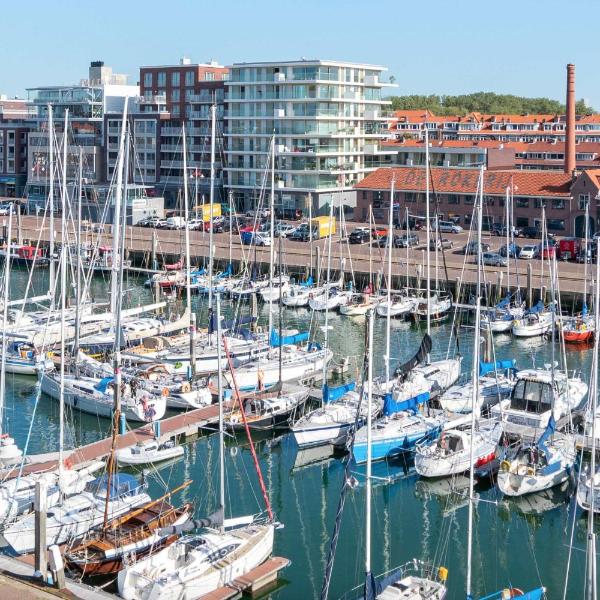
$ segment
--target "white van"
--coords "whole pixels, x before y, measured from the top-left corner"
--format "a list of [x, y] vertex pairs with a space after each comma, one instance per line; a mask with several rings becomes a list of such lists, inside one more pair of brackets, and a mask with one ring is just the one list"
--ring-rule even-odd
[[166, 219], [166, 224], [165, 229], [183, 229], [186, 224], [185, 218], [181, 217], [170, 217]]

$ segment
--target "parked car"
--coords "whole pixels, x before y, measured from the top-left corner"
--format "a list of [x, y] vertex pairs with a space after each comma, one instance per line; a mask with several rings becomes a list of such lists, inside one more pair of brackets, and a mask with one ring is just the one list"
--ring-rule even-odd
[[400, 235], [395, 238], [395, 243], [396, 247], [403, 248], [409, 247], [418, 246], [420, 242], [419, 238], [416, 234], [412, 233], [406, 234], [407, 233]]
[[156, 225], [162, 221], [164, 220], [160, 218], [155, 216], [151, 216], [153, 217], [146, 217], [142, 219], [136, 223], [136, 226], [141, 227], [156, 227]]
[[241, 231], [240, 236], [242, 244], [247, 245], [253, 244], [257, 246], [270, 246], [272, 242], [270, 235], [266, 232], [259, 231], [255, 230], [256, 231]]
[[350, 244], [362, 244], [370, 241], [372, 236], [370, 230], [366, 227], [358, 227], [353, 230], [350, 234], [348, 240]]
[[298, 228], [288, 223], [283, 222], [279, 222], [275, 225], [274, 234], [275, 237], [280, 237], [285, 238], [292, 234]]
[[310, 241], [310, 233], [308, 223], [304, 222], [297, 227], [294, 232], [288, 235], [288, 240], [306, 242]]
[[524, 245], [521, 249], [519, 256], [520, 259], [532, 259], [537, 258], [538, 252], [538, 245]]
[[387, 228], [383, 227], [374, 227], [371, 232], [373, 239], [377, 239], [384, 236], [387, 236], [388, 232]]
[[[542, 228], [535, 226], [530, 226], [522, 228], [520, 233], [521, 237], [533, 239], [542, 239]], [[548, 239], [553, 239], [554, 235], [548, 232], [546, 234]]]
[[549, 239], [549, 241], [538, 244], [538, 256], [544, 259], [550, 259], [555, 257], [556, 255], [557, 246], [554, 243], [553, 245]]
[[445, 249], [451, 249], [453, 246], [453, 241], [446, 238], [435, 238], [430, 240], [430, 250]]
[[500, 247], [499, 254], [503, 257], [518, 258], [520, 257], [521, 247], [511, 242], [508, 246], [506, 244]]
[[480, 252], [486, 252], [490, 250], [490, 245], [486, 243], [479, 243], [475, 241], [471, 241], [462, 248], [461, 253], [467, 255], [474, 255]]
[[3, 203], [1, 204], [0, 205], [0, 215], [4, 216], [10, 214], [12, 204], [8, 203]]
[[[506, 225], [500, 224], [493, 224], [490, 229], [490, 234], [498, 236], [507, 236], [507, 229]], [[521, 231], [515, 227], [511, 225], [511, 231], [509, 232], [512, 236], [517, 237], [521, 236]]]
[[482, 256], [482, 261], [484, 265], [490, 266], [503, 267], [507, 265], [507, 259], [503, 257], [499, 254], [495, 252], [484, 252]]
[[459, 225], [451, 221], [439, 221], [437, 229], [442, 233], [450, 233], [457, 234], [462, 232], [463, 228]]

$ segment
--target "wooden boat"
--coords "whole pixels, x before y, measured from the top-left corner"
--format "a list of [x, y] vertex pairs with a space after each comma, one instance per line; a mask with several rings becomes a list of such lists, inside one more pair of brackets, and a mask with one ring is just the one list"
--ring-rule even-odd
[[[190, 519], [193, 512], [193, 504], [187, 503], [177, 509], [167, 502], [166, 498], [178, 490], [174, 490], [160, 499], [150, 502], [123, 516], [108, 522], [105, 527], [64, 554], [67, 566], [88, 577], [116, 575], [123, 567], [124, 558], [134, 553], [137, 559], [147, 556], [173, 543], [179, 536], [178, 527]], [[176, 489], [187, 486], [191, 481]]]

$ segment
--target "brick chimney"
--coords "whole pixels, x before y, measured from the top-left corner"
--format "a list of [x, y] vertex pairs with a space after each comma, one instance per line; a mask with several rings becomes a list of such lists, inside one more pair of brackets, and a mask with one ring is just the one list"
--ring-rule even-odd
[[575, 124], [575, 64], [567, 64], [567, 84], [566, 107], [566, 130], [565, 153], [565, 162], [564, 169], [565, 173], [572, 174], [576, 167], [576, 147]]

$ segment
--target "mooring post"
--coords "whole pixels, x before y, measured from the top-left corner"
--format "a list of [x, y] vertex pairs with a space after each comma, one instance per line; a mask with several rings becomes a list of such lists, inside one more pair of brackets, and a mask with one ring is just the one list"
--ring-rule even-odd
[[527, 303], [530, 309], [533, 303], [532, 282], [532, 265], [529, 261], [527, 264]]
[[316, 282], [316, 286], [319, 287], [320, 283], [320, 275], [321, 253], [321, 249], [319, 245], [317, 245], [316, 248], [315, 258], [316, 264], [315, 263]]
[[53, 577], [53, 584], [57, 589], [61, 590], [66, 588], [66, 582], [64, 570], [64, 564], [60, 549], [58, 545], [55, 544], [49, 547], [49, 559], [50, 567]]
[[34, 562], [35, 576], [40, 578], [45, 582], [47, 578], [47, 569], [48, 565], [47, 550], [46, 522], [47, 518], [47, 489], [46, 482], [42, 480], [38, 480], [35, 485], [35, 499], [34, 503], [35, 515], [35, 549]]
[[152, 235], [152, 247], [151, 251], [152, 257], [152, 269], [154, 270], [158, 270], [157, 255], [157, 245], [158, 247], [157, 231], [153, 228]]

